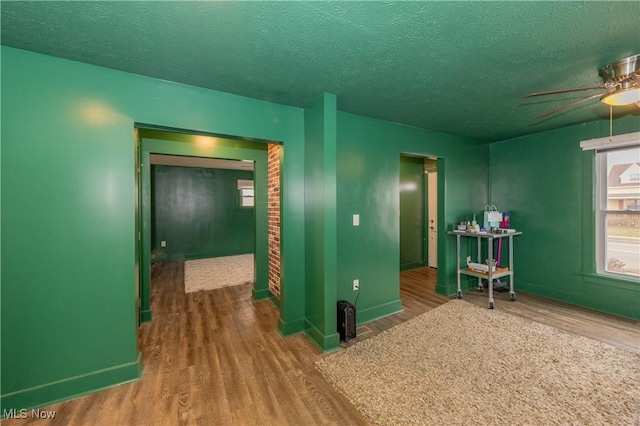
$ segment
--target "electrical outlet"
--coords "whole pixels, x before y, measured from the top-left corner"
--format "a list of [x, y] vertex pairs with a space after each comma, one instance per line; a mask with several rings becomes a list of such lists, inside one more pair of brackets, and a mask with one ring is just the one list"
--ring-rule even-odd
[[167, 241], [163, 240], [161, 242], [161, 247], [166, 247], [166, 242]]
[[353, 279], [353, 290], [355, 291], [359, 290], [359, 279], [355, 279], [354, 281]]

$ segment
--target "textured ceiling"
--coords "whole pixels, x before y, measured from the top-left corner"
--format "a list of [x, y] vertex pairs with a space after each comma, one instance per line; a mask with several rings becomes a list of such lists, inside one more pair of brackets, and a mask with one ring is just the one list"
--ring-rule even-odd
[[[592, 92], [581, 92], [525, 101], [523, 95], [536, 91], [601, 84], [597, 69], [624, 57], [640, 52], [640, 2], [206, 2], [47, 2], [1, 2], [1, 44], [139, 74], [305, 108], [323, 92], [337, 95], [339, 110], [487, 141], [503, 140], [522, 135], [608, 117], [608, 107], [595, 100], [542, 121], [535, 116]], [[640, 116], [640, 109], [634, 106], [616, 109], [616, 114]]]

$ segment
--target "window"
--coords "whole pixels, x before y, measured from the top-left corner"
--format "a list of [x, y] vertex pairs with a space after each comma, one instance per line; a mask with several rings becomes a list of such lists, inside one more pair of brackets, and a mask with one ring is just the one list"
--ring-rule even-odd
[[241, 196], [241, 206], [244, 207], [253, 207], [254, 205], [254, 190], [252, 189], [242, 189], [240, 190]]
[[254, 207], [255, 204], [254, 199], [254, 184], [253, 180], [238, 180], [239, 199], [240, 201], [239, 203], [241, 207]]
[[596, 150], [596, 261], [598, 273], [640, 277], [640, 212], [638, 208], [638, 200], [640, 196], [640, 179], [636, 179], [640, 168], [640, 144], [630, 146], [601, 148]]

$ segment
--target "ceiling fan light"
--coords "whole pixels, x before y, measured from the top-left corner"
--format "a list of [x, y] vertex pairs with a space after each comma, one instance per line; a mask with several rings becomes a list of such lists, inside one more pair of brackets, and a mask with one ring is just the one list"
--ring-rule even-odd
[[601, 98], [601, 102], [613, 106], [622, 106], [640, 102], [640, 87], [634, 87], [627, 89], [619, 90], [604, 96]]

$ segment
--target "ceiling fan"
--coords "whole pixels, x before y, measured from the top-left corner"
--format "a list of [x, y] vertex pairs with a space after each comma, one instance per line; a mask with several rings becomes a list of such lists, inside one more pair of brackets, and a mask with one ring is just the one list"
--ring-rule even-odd
[[589, 100], [599, 97], [601, 102], [611, 106], [618, 106], [629, 105], [635, 103], [640, 107], [640, 54], [636, 54], [625, 58], [606, 66], [598, 72], [604, 83], [598, 86], [580, 87], [564, 89], [533, 93], [525, 96], [525, 98], [572, 92], [591, 90], [605, 89], [606, 91], [584, 97], [538, 116], [537, 119], [544, 118]]

